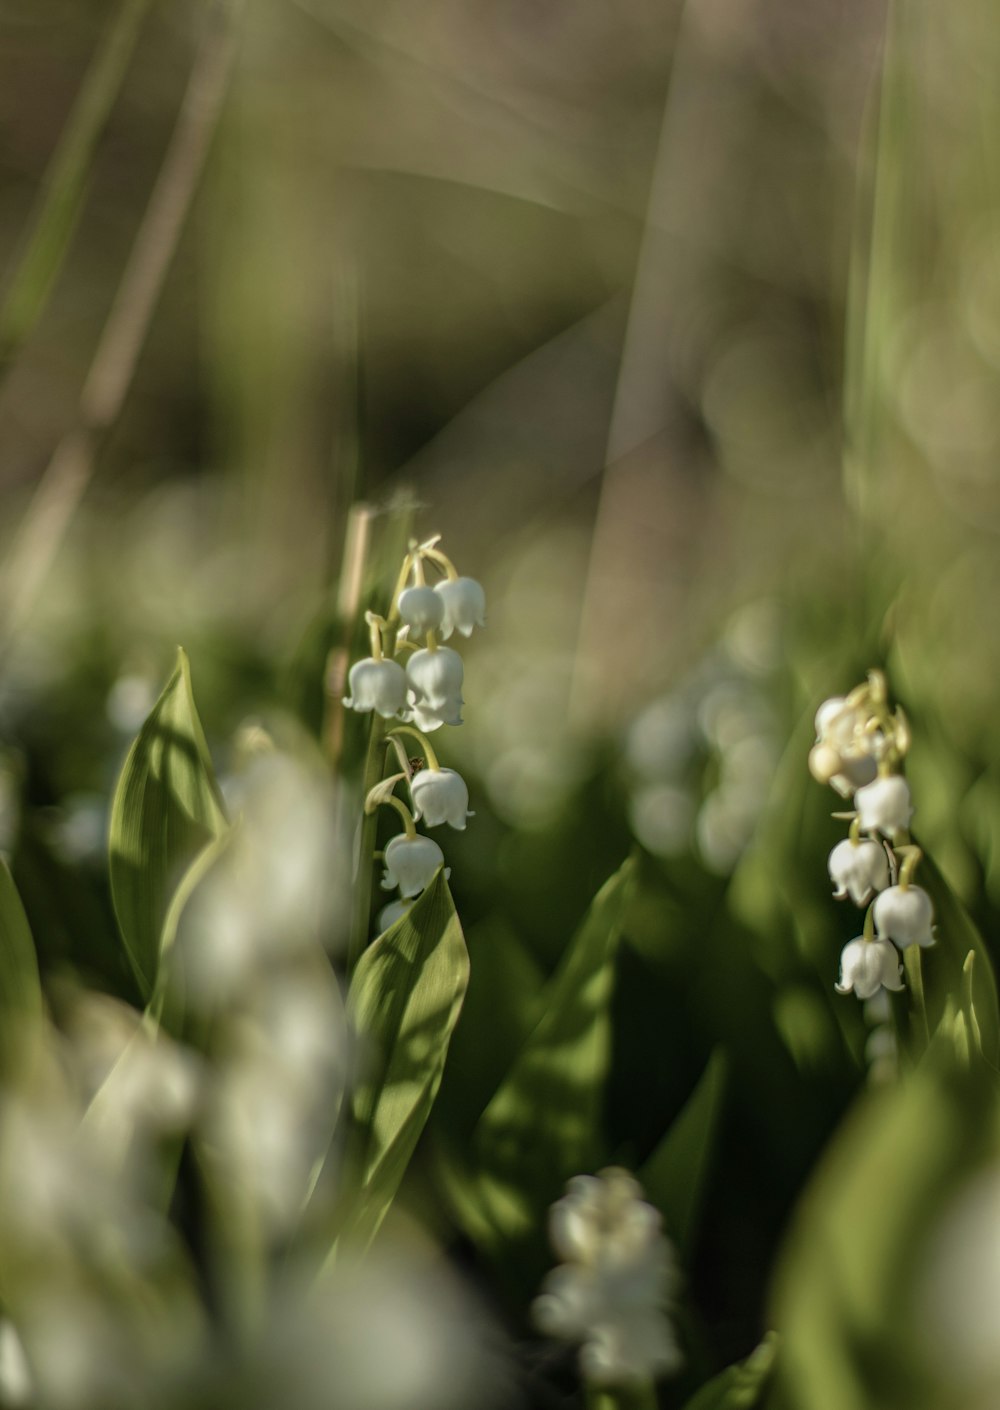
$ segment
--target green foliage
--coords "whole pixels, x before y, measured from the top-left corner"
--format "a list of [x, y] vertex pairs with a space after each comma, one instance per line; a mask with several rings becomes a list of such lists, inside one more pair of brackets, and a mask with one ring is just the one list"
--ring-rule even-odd
[[18, 1045], [27, 1030], [41, 1021], [42, 1005], [38, 968], [31, 931], [21, 901], [6, 863], [0, 858], [0, 1075], [7, 1077], [16, 1061]]
[[361, 1068], [352, 1103], [354, 1146], [350, 1161], [357, 1190], [342, 1236], [354, 1246], [364, 1247], [373, 1239], [395, 1196], [436, 1098], [451, 1037], [460, 1012], [468, 980], [469, 964], [465, 942], [443, 872], [439, 873], [406, 914], [365, 951], [354, 973], [348, 996], [348, 1010], [362, 1047]]
[[226, 827], [225, 813], [193, 697], [187, 656], [180, 650], [174, 672], [128, 753], [114, 794], [110, 826], [110, 877], [114, 906], [126, 951], [146, 998], [152, 995], [159, 969], [164, 928], [173, 895], [194, 859], [213, 838], [218, 838]]
[[695, 1089], [658, 1145], [637, 1173], [648, 1197], [664, 1215], [667, 1230], [686, 1254], [691, 1252], [699, 1207], [704, 1192], [715, 1137], [720, 1119], [727, 1078], [727, 1059], [723, 1050], [715, 1050]]
[[761, 1404], [772, 1375], [779, 1349], [778, 1339], [773, 1333], [768, 1335], [746, 1360], [725, 1370], [701, 1388], [687, 1404], [684, 1410], [751, 1410]]
[[944, 1017], [949, 1000], [954, 1004], [961, 1000], [969, 1027], [978, 1032], [977, 1046], [989, 1064], [996, 1068], [1000, 1059], [1000, 1019], [996, 983], [988, 950], [979, 931], [962, 902], [955, 894], [930, 856], [924, 855], [920, 863], [918, 881], [930, 894], [935, 910], [937, 943], [923, 958], [924, 986], [929, 1026], [933, 1032]]
[[547, 1208], [571, 1175], [592, 1170], [601, 1163], [603, 1152], [602, 1121], [603, 1098], [610, 1054], [609, 1004], [612, 992], [615, 958], [635, 869], [630, 860], [602, 887], [540, 1002], [540, 1018], [476, 1126], [471, 1145], [473, 1173], [464, 1208], [475, 1207], [476, 1234], [494, 1246], [539, 1239]]

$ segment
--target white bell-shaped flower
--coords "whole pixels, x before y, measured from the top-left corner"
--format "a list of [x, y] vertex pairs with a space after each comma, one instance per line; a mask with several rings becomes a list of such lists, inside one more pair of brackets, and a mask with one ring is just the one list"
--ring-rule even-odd
[[473, 815], [468, 809], [469, 794], [465, 782], [457, 772], [447, 768], [424, 768], [413, 775], [410, 784], [415, 819], [422, 819], [428, 828], [446, 823], [459, 830], [465, 830], [467, 818]]
[[898, 954], [892, 943], [885, 939], [860, 937], [850, 941], [841, 953], [841, 981], [835, 986], [838, 992], [846, 994], [853, 991], [859, 999], [868, 1000], [882, 989], [898, 991], [904, 988]]
[[386, 846], [384, 854], [385, 869], [381, 884], [383, 889], [390, 890], [398, 887], [403, 898], [415, 897], [428, 886], [444, 859], [441, 848], [432, 839], [419, 835], [412, 837], [396, 836]]
[[873, 916], [879, 935], [894, 942], [900, 948], [905, 948], [913, 944], [923, 947], [929, 947], [935, 943], [932, 931], [933, 907], [930, 896], [922, 887], [910, 884], [905, 887], [897, 885], [883, 891], [875, 902]]
[[407, 679], [404, 669], [398, 662], [387, 659], [379, 660], [369, 657], [356, 662], [351, 668], [349, 674], [349, 688], [352, 694], [343, 701], [345, 707], [361, 712], [375, 711], [386, 719], [399, 713], [406, 703]]
[[876, 779], [871, 783], [857, 790], [854, 801], [859, 817], [861, 830], [868, 832], [878, 832], [890, 839], [897, 833], [908, 829], [913, 812], [909, 787], [902, 775], [889, 775]]
[[438, 582], [434, 589], [440, 596], [444, 604], [444, 618], [441, 630], [444, 639], [448, 639], [454, 630], [458, 630], [464, 637], [469, 637], [476, 626], [485, 627], [485, 594], [483, 588], [476, 580], [465, 577]]
[[834, 897], [841, 899], [849, 895], [857, 906], [865, 905], [874, 892], [883, 891], [889, 884], [889, 869], [885, 851], [879, 843], [873, 840], [854, 841], [846, 839], [834, 847], [829, 857], [828, 866], [830, 877], [835, 887]]
[[418, 712], [423, 716], [444, 724], [457, 725], [461, 723], [462, 689], [464, 670], [462, 660], [458, 653], [447, 647], [433, 649], [421, 649], [411, 654], [406, 667], [406, 676], [411, 694], [411, 706], [416, 720]]
[[402, 623], [421, 636], [429, 630], [436, 632], [442, 627], [445, 614], [445, 602], [433, 587], [422, 585], [415, 585], [404, 590], [400, 595], [398, 601], [398, 609]]
[[681, 1359], [674, 1330], [666, 1314], [667, 1303], [675, 1290], [677, 1276], [672, 1247], [662, 1233], [660, 1214], [642, 1198], [641, 1186], [624, 1170], [608, 1169], [596, 1176], [578, 1176], [569, 1182], [566, 1196], [551, 1207], [550, 1235], [554, 1251], [563, 1262], [548, 1275], [532, 1308], [535, 1323], [544, 1334], [581, 1342], [580, 1364], [588, 1381], [616, 1387], [650, 1379], [677, 1368]]
[[860, 707], [851, 705], [842, 697], [833, 697], [820, 706], [815, 719], [817, 739], [809, 757], [809, 768], [818, 781], [830, 784], [841, 796], [846, 797], [876, 777], [878, 751], [882, 741], [881, 733], [868, 731], [866, 714]]
[[411, 909], [413, 902], [409, 900], [398, 899], [389, 903], [380, 910], [376, 922], [376, 932], [381, 935], [405, 915]]

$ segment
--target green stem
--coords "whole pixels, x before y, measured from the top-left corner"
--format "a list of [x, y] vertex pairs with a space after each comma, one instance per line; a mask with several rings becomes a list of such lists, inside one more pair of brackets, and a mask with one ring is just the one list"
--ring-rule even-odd
[[[347, 975], [349, 979], [366, 946], [369, 932], [377, 820], [376, 813], [365, 813], [361, 821], [357, 870], [354, 891], [354, 908], [346, 958]], [[384, 769], [384, 743], [386, 723], [379, 715], [373, 713], [363, 774], [361, 798], [365, 799], [381, 779]]]
[[627, 1388], [621, 1387], [617, 1388], [598, 1386], [590, 1382], [586, 1382], [586, 1410], [657, 1410], [657, 1398], [653, 1383], [647, 1380], [633, 1384]]
[[[401, 800], [393, 796], [389, 796], [380, 799], [375, 806], [389, 806], [394, 808], [402, 818], [407, 839], [413, 839], [416, 835], [414, 820], [409, 810]], [[373, 813], [375, 809], [365, 809]]]
[[915, 944], [908, 947], [904, 953], [904, 965], [910, 989], [913, 996], [913, 1005], [922, 1027], [925, 1047], [930, 1044], [930, 1035], [922, 973], [922, 959], [920, 946]]
[[407, 725], [396, 725], [389, 732], [390, 736], [397, 736], [401, 734], [406, 734], [417, 741], [423, 750], [427, 766], [431, 771], [440, 771], [440, 764], [435, 751], [425, 735], [414, 727]]

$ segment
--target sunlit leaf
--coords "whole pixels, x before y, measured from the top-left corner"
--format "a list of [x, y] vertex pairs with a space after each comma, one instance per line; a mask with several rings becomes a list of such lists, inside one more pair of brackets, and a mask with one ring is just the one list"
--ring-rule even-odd
[[363, 1065], [351, 1107], [358, 1144], [354, 1163], [358, 1194], [343, 1234], [351, 1243], [364, 1245], [373, 1238], [395, 1196], [438, 1091], [452, 1033], [459, 1016], [468, 981], [469, 963], [465, 942], [443, 872], [439, 873], [409, 911], [366, 950], [354, 972], [348, 997], [349, 1014], [362, 1047]]
[[538, 1022], [475, 1129], [472, 1146], [479, 1193], [496, 1238], [516, 1239], [535, 1234], [544, 1223], [544, 1212], [571, 1175], [593, 1170], [603, 1157], [602, 1109], [611, 1051], [610, 1007], [616, 954], [635, 866], [630, 860], [600, 890], [560, 966], [542, 996]]
[[778, 1338], [771, 1332], [744, 1362], [728, 1368], [702, 1387], [686, 1405], [684, 1410], [752, 1410], [761, 1403], [773, 1370], [778, 1349]]
[[127, 756], [113, 799], [110, 828], [110, 878], [115, 911], [128, 955], [147, 998], [152, 991], [159, 966], [163, 930], [173, 895], [197, 854], [226, 828], [225, 814], [193, 697], [187, 656], [179, 651], [178, 664]]
[[648, 1197], [662, 1212], [668, 1231], [685, 1251], [691, 1246], [699, 1207], [719, 1120], [726, 1082], [727, 1064], [725, 1053], [719, 1048], [712, 1055], [694, 1091], [656, 1148], [637, 1173]]

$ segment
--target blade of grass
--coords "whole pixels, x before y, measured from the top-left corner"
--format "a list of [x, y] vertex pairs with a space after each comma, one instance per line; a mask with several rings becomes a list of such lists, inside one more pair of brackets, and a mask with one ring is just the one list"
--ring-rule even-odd
[[96, 152], [123, 82], [149, 0], [123, 0], [92, 61], [45, 174], [43, 187], [23, 250], [11, 276], [0, 311], [0, 380], [6, 375], [18, 351], [42, 315], [72, 238], [85, 197]]
[[226, 94], [242, 0], [218, 0], [212, 8], [191, 73], [174, 132], [93, 359], [80, 399], [77, 424], [59, 443], [29, 505], [9, 555], [0, 584], [0, 653], [1, 657], [29, 613], [75, 511], [89, 483], [102, 439], [117, 419], [129, 389], [163, 284], [201, 174]]

